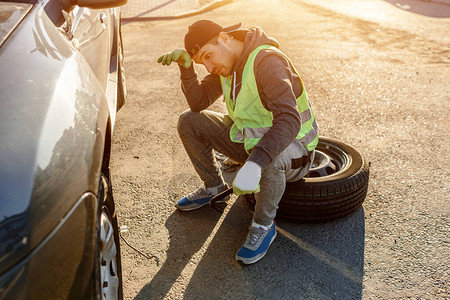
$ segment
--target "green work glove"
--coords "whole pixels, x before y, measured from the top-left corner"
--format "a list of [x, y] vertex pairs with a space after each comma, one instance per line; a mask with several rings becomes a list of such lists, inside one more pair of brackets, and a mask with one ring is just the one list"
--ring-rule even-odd
[[180, 66], [182, 66], [187, 69], [191, 66], [192, 62], [192, 59], [190, 55], [185, 50], [181, 49], [176, 49], [158, 58], [158, 63], [160, 63], [164, 65], [169, 65], [173, 62], [177, 62]]
[[255, 163], [248, 160], [238, 172], [233, 182], [233, 193], [236, 195], [249, 194], [253, 193], [257, 193], [261, 190], [259, 184], [261, 177], [261, 167]]

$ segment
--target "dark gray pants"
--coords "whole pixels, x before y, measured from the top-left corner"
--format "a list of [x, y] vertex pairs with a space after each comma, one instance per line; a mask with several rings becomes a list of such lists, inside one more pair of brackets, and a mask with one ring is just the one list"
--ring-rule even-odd
[[[201, 112], [194, 112], [187, 110], [180, 115], [178, 125], [178, 131], [183, 144], [190, 159], [196, 171], [204, 183], [206, 187], [214, 187], [224, 183], [224, 180], [213, 150], [215, 150], [227, 156], [236, 161], [244, 163], [249, 156], [246, 152], [242, 143], [236, 143], [231, 141], [229, 137], [229, 131], [233, 123], [229, 116], [214, 112], [205, 110]], [[292, 159], [301, 157], [307, 154], [307, 149], [300, 144], [296, 139], [292, 144], [287, 147], [275, 160], [263, 169], [260, 184], [260, 192], [255, 195], [256, 205], [253, 220], [257, 223], [263, 225], [270, 225], [275, 217], [279, 202], [284, 192], [287, 181], [295, 181], [301, 179], [308, 171], [310, 167], [310, 162], [305, 168], [291, 169], [291, 165]]]

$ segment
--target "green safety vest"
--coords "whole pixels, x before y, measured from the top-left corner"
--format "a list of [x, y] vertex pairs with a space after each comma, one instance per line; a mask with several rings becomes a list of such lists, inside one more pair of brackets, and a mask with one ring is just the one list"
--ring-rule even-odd
[[[226, 77], [220, 76], [224, 97], [229, 115], [234, 123], [230, 130], [230, 137], [233, 142], [244, 143], [244, 147], [248, 154], [252, 148], [253, 148], [268, 130], [272, 127], [273, 121], [273, 113], [265, 109], [260, 99], [254, 73], [254, 64], [255, 58], [259, 51], [263, 49], [270, 49], [276, 51], [285, 57], [293, 66], [288, 57], [277, 48], [269, 45], [261, 45], [251, 52], [244, 67], [242, 78], [242, 85], [238, 95], [234, 100], [231, 98], [233, 75]], [[305, 89], [303, 83], [300, 78], [302, 89], [302, 94], [296, 99], [301, 121], [301, 128], [296, 138], [310, 151], [314, 150], [318, 143], [318, 129], [313, 110], [310, 103]], [[295, 73], [300, 77], [294, 66]]]

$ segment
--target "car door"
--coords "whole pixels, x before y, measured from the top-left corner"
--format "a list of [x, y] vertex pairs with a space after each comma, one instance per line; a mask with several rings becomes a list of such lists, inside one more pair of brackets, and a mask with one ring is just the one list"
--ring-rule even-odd
[[76, 6], [71, 13], [72, 15], [72, 36], [73, 34], [72, 42], [84, 57], [92, 69], [104, 91], [106, 91], [107, 85], [108, 75], [110, 71], [111, 55], [113, 39], [114, 25], [114, 21], [111, 15], [111, 9], [91, 9]]

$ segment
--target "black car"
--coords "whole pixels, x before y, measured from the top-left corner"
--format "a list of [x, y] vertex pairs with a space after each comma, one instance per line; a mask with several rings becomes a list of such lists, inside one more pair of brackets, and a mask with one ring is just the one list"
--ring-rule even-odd
[[123, 56], [120, 26], [120, 8], [127, 0], [17, 0], [0, 2], [0, 273], [0, 299], [122, 299], [122, 287], [118, 225], [112, 193], [109, 170], [110, 150], [116, 112], [125, 103], [126, 93], [123, 68]]

